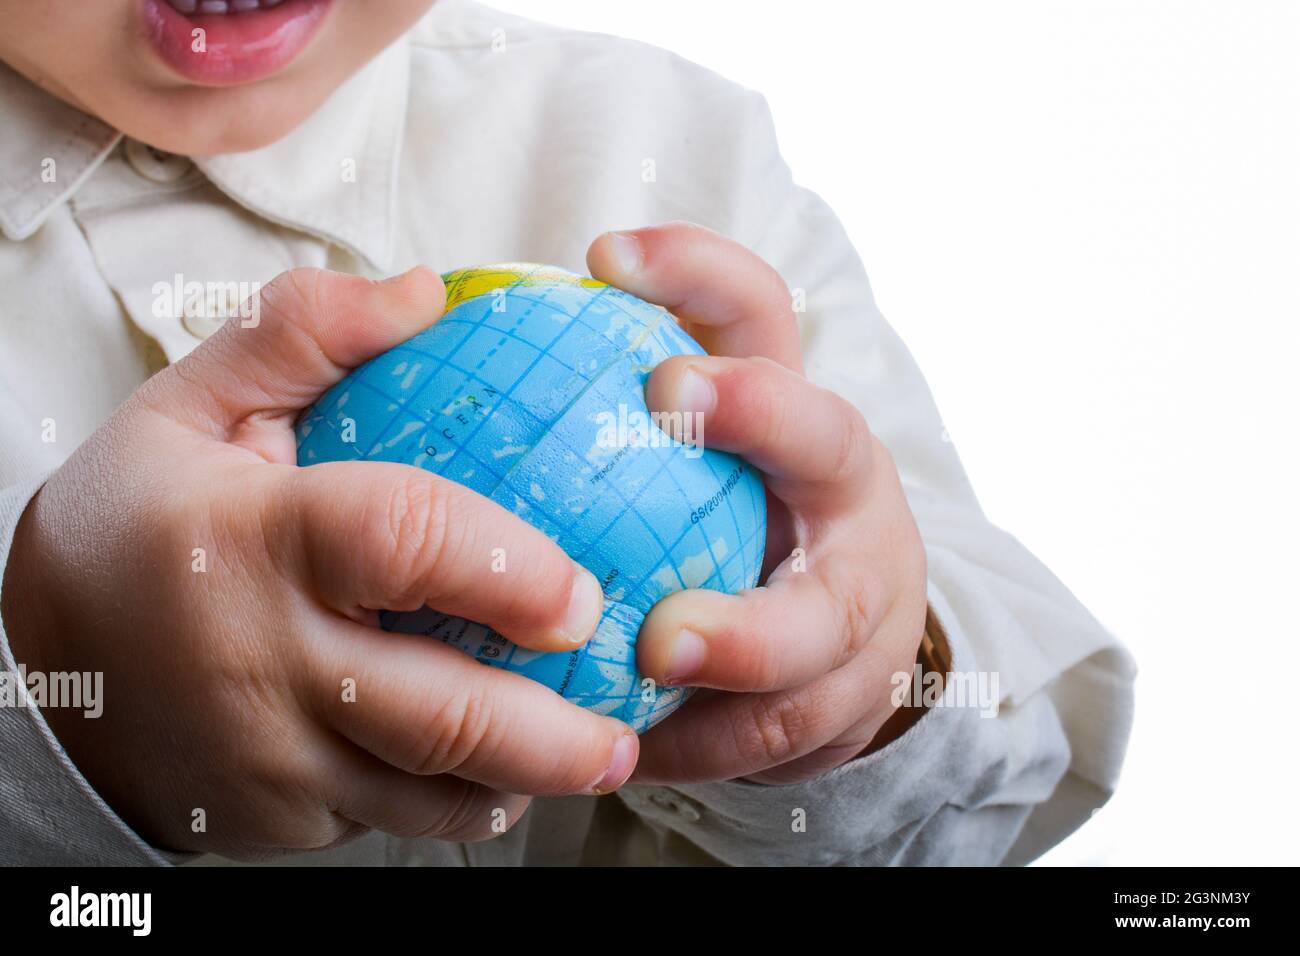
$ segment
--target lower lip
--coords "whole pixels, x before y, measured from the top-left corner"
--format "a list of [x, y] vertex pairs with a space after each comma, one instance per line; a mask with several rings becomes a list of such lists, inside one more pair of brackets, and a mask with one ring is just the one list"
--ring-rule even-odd
[[287, 66], [308, 46], [324, 19], [332, 0], [289, 0], [271, 9], [221, 15], [183, 15], [162, 0], [144, 0], [143, 14], [148, 40], [163, 62], [187, 81], [206, 86], [225, 86], [254, 82], [273, 75]]

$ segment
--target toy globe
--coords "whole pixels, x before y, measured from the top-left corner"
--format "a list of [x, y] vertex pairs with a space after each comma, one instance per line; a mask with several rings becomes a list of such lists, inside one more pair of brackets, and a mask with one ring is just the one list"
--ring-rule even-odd
[[299, 465], [351, 459], [405, 463], [467, 486], [498, 503], [548, 535], [601, 582], [606, 603], [594, 638], [574, 651], [543, 653], [520, 648], [490, 628], [427, 608], [409, 613], [381, 612], [384, 629], [428, 635], [494, 666], [533, 678], [579, 706], [623, 720], [640, 733], [662, 719], [684, 700], [686, 689], [657, 687], [636, 670], [636, 637], [645, 615], [658, 600], [679, 589], [703, 587], [731, 593], [756, 585], [763, 556], [766, 520], [764, 489], [758, 473], [741, 459], [700, 445], [698, 422], [678, 422], [673, 439], [646, 407], [643, 388], [652, 369], [667, 357], [704, 351], [665, 311], [604, 283], [553, 267], [508, 263], [446, 273], [447, 311], [435, 325], [349, 373], [304, 414], [297, 427]]

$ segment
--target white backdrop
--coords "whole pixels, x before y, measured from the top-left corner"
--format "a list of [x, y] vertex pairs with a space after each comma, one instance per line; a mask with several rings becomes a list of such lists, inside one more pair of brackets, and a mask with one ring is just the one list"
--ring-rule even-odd
[[1141, 670], [1136, 728], [1119, 793], [1078, 833], [1043, 859], [1048, 863], [1203, 864], [1300, 863], [1296, 813], [1299, 746], [1289, 678], [1297, 642], [1296, 604], [1300, 310], [1300, 5], [1288, 0], [799, 0], [497, 0], [497, 8], [569, 26], [629, 36], [668, 48], [766, 94], [795, 176], [837, 208], [866, 263], [881, 307], [918, 357], [988, 514], [1037, 552], [1136, 654]]

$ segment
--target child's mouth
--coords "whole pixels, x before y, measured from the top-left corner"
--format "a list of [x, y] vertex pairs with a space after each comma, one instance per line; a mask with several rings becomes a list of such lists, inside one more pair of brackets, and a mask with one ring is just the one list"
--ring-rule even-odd
[[306, 48], [327, 13], [331, 0], [144, 0], [142, 9], [146, 35], [163, 62], [187, 80], [204, 85], [218, 86], [252, 82], [270, 76], [285, 67]]

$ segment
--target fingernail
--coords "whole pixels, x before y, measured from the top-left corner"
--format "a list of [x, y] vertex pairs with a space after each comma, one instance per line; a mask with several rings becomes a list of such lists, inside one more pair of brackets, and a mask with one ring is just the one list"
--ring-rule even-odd
[[707, 648], [706, 642], [698, 633], [684, 628], [677, 634], [670, 651], [666, 684], [679, 684], [699, 672], [703, 665]]
[[578, 567], [562, 627], [564, 634], [571, 643], [580, 644], [589, 638], [595, 630], [602, 612], [604, 603], [603, 594], [599, 583], [593, 575], [584, 568]]
[[631, 276], [640, 271], [642, 260], [642, 251], [641, 244], [637, 238], [627, 233], [613, 232], [609, 234], [609, 248], [616, 267], [623, 276]]
[[676, 391], [676, 405], [678, 410], [688, 413], [706, 414], [712, 411], [716, 401], [716, 393], [711, 381], [692, 366], [688, 366], [679, 378]]
[[595, 794], [605, 794], [616, 790], [625, 783], [634, 770], [638, 751], [638, 743], [635, 733], [629, 732], [622, 735], [615, 743], [610, 764], [602, 778], [592, 789]]

